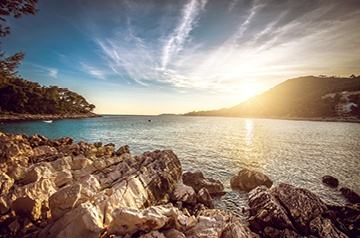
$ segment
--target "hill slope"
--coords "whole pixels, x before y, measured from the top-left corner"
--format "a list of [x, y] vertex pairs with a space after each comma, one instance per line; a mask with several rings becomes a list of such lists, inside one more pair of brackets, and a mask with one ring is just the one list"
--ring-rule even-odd
[[59, 115], [68, 114], [83, 114], [92, 112], [95, 107], [93, 104], [89, 104], [84, 97], [65, 88], [61, 88], [54, 86], [47, 87], [41, 86], [37, 83], [14, 77], [5, 78], [0, 76], [0, 111], [4, 112], [36, 114], [55, 114]]
[[[298, 78], [290, 79], [278, 85], [266, 92], [260, 95], [254, 97], [245, 102], [230, 108], [212, 111], [194, 112], [184, 114], [191, 116], [223, 116], [246, 117], [301, 117], [305, 118], [320, 117], [330, 117], [337, 116], [335, 110], [335, 105], [344, 100], [340, 92], [347, 91], [360, 91], [360, 77], [343, 78], [306, 76]], [[350, 101], [360, 105], [359, 95], [354, 95], [349, 98]], [[359, 117], [359, 110], [355, 109], [352, 114]], [[333, 96], [323, 97], [332, 93]]]

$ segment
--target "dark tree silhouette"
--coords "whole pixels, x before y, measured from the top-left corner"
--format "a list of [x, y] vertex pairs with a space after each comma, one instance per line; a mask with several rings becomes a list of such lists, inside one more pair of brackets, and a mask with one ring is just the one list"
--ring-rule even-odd
[[[30, 15], [28, 14], [34, 15], [37, 11], [36, 6], [39, 0], [0, 0], [0, 37], [4, 37], [10, 33], [10, 26], [3, 26], [4, 23], [6, 23], [6, 18], [9, 17], [19, 18], [23, 15]], [[1, 41], [0, 44], [0, 75], [4, 77], [14, 77], [18, 74], [17, 69], [25, 55], [24, 52], [21, 51], [7, 57], [4, 55], [7, 53], [1, 50]]]
[[6, 17], [10, 17], [19, 18], [23, 15], [27, 15], [31, 14], [34, 15], [37, 11], [36, 6], [38, 2], [38, 0], [0, 0], [0, 37], [6, 36], [6, 35], [10, 33], [10, 28], [9, 26], [5, 26], [4, 28], [3, 23], [7, 22], [6, 21]]

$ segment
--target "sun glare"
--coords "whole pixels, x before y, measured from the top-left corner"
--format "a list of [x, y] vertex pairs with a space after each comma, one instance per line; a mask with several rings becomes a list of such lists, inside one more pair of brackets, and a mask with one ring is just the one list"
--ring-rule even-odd
[[241, 95], [244, 99], [248, 99], [254, 96], [258, 93], [259, 89], [259, 86], [257, 84], [253, 83], [244, 83], [241, 87]]

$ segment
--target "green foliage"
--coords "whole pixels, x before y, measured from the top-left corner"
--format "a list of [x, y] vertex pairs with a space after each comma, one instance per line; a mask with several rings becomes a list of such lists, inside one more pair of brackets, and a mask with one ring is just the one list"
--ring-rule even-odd
[[9, 26], [3, 27], [2, 23], [6, 23], [6, 17], [12, 16], [15, 18], [19, 18], [23, 15], [27, 15], [30, 14], [34, 15], [37, 11], [36, 6], [38, 2], [38, 0], [0, 0], [0, 37], [6, 36], [6, 35], [10, 33], [10, 28]]
[[0, 76], [0, 103], [1, 111], [18, 113], [41, 114], [79, 114], [92, 112], [95, 107], [93, 104], [89, 104], [84, 97], [65, 88], [59, 88], [55, 86], [45, 87], [33, 82], [18, 78], [12, 77], [7, 78], [1, 75]]
[[[6, 22], [6, 18], [9, 17], [19, 18], [23, 15], [27, 15], [30, 14], [34, 15], [37, 11], [36, 6], [39, 0], [0, 0], [0, 37], [4, 37], [10, 33], [10, 26], [2, 26]], [[14, 77], [18, 74], [17, 69], [23, 59], [25, 55], [22, 51], [16, 53], [10, 56], [6, 57], [5, 52], [0, 49], [0, 76], [6, 78], [10, 77]]]
[[0, 76], [6, 78], [10, 77], [14, 77], [16, 76], [18, 72], [17, 69], [18, 67], [25, 55], [24, 52], [20, 51], [8, 57], [4, 58], [5, 52], [0, 52]]

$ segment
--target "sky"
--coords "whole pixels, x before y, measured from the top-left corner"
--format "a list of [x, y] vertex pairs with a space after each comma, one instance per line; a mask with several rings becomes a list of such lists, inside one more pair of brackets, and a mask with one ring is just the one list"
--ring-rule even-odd
[[38, 8], [39, 12], [34, 16], [24, 16], [19, 19], [8, 18], [7, 22], [11, 29], [11, 33], [1, 40], [1, 48], [9, 54], [22, 50], [26, 55], [19, 70], [21, 77], [47, 86], [54, 85], [70, 89], [84, 96], [88, 101], [96, 106], [95, 112], [102, 114], [129, 114], [152, 115], [164, 113], [182, 113], [201, 110], [212, 110], [231, 107], [267, 90], [290, 78], [311, 75], [332, 75], [347, 76], [360, 74], [360, 0], [136, 0], [39, 0]]

